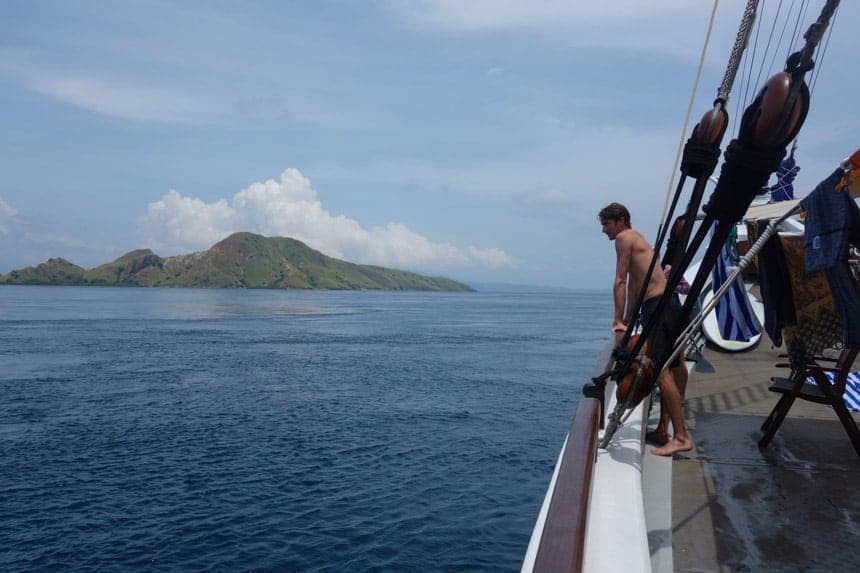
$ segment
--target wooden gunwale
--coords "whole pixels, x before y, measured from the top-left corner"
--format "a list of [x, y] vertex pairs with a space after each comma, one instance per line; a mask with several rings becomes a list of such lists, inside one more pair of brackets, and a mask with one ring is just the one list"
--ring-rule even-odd
[[[582, 570], [593, 472], [596, 460], [600, 410], [599, 401], [583, 396], [579, 401], [559, 463], [558, 473], [532, 570], [534, 572], [578, 572]], [[596, 376], [604, 372], [611, 364], [611, 352], [620, 337], [616, 336], [611, 343], [605, 346], [596, 365], [592, 375]]]

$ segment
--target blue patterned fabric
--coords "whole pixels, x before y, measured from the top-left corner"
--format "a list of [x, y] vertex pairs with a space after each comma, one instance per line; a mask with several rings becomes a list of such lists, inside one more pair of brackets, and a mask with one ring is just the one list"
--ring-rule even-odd
[[[846, 408], [850, 411], [855, 412], [860, 411], [860, 372], [850, 372], [846, 380], [846, 389], [843, 398]], [[831, 372], [825, 372], [827, 377], [832, 383], [835, 375]], [[811, 376], [806, 380], [812, 384], [816, 384], [815, 379]]]
[[801, 207], [806, 212], [804, 249], [807, 273], [823, 270], [837, 262], [847, 260], [848, 250], [854, 224], [858, 221], [858, 206], [846, 191], [835, 192], [835, 187], [844, 175], [842, 169], [838, 169], [823, 181], [806, 197], [801, 202]]
[[777, 182], [768, 188], [770, 194], [771, 200], [775, 202], [793, 199], [794, 195], [793, 182], [800, 169], [796, 164], [793, 153], [783, 160], [776, 172]]

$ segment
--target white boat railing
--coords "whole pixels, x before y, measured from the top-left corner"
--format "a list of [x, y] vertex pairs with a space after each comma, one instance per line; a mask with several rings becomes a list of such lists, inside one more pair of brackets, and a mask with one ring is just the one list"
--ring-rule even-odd
[[[641, 485], [641, 460], [644, 429], [644, 405], [640, 404], [606, 449], [598, 450], [600, 403], [595, 398], [582, 397], [579, 402], [568, 434], [563, 445], [531, 538], [522, 567], [523, 572], [651, 571]], [[604, 348], [593, 375], [599, 375], [611, 366], [611, 351], [618, 342], [617, 337]], [[615, 384], [610, 382], [606, 388], [607, 412], [611, 411], [614, 402]]]

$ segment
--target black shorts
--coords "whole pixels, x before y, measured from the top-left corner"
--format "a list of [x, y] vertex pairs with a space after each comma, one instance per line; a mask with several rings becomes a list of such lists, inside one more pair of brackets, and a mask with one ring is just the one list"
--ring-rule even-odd
[[[669, 306], [658, 319], [657, 323], [653, 328], [648, 338], [650, 342], [650, 358], [656, 362], [662, 362], [669, 358], [674, 348], [674, 343], [678, 333], [677, 326], [679, 322], [680, 305], [678, 299], [674, 295]], [[653, 313], [661, 297], [654, 297], [643, 302], [640, 311], [640, 324], [644, 327]], [[679, 354], [668, 367], [673, 368], [680, 366], [680, 356]]]

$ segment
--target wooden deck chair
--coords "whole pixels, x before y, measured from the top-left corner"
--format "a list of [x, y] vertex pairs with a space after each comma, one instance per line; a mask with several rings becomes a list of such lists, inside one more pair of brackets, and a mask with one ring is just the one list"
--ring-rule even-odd
[[[834, 367], [820, 366], [816, 360], [800, 368], [793, 369], [790, 378], [774, 377], [769, 390], [783, 394], [761, 427], [763, 435], [758, 443], [760, 447], [767, 447], [797, 398], [831, 406], [845, 429], [859, 457], [860, 455], [860, 431], [850, 412], [846, 408], [843, 396], [845, 392], [847, 378], [860, 349], [842, 349]], [[825, 374], [829, 372], [833, 374], [832, 382]], [[808, 381], [810, 377], [816, 380], [814, 384]]]
[[[759, 447], [767, 447], [797, 398], [830, 406], [835, 412], [846, 431], [856, 451], [860, 457], [860, 432], [843, 399], [847, 379], [860, 348], [842, 348], [842, 326], [826, 280], [822, 275], [805, 276], [802, 236], [780, 237], [789, 273], [797, 323], [784, 329], [791, 374], [787, 377], [774, 377], [769, 389], [782, 395], [762, 426], [763, 435], [759, 442]], [[838, 358], [834, 361], [823, 356], [824, 351], [829, 349], [838, 351]], [[826, 376], [827, 372], [832, 373], [832, 380]], [[809, 382], [811, 377], [816, 383]]]

